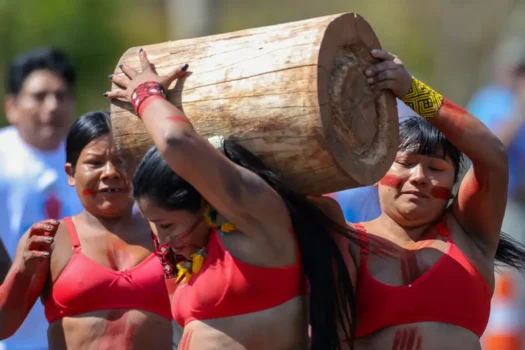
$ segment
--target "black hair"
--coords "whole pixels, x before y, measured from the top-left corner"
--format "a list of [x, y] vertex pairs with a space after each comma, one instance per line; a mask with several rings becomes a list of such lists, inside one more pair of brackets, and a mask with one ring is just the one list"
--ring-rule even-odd
[[21, 90], [26, 78], [34, 71], [46, 69], [55, 73], [64, 79], [70, 89], [74, 89], [76, 78], [74, 69], [67, 55], [63, 52], [55, 48], [47, 47], [42, 48], [37, 48], [21, 54], [13, 59], [9, 67], [7, 76], [8, 76], [6, 89], [9, 94], [17, 95]]
[[[335, 232], [341, 233], [350, 240], [360, 242], [358, 238], [359, 233], [348, 227], [340, 227], [336, 224], [315, 205], [303, 195], [291, 189], [257, 157], [246, 149], [233, 141], [224, 141], [224, 154], [233, 162], [257, 174], [279, 193], [289, 211], [301, 254], [301, 263], [310, 283], [309, 310], [309, 319], [312, 331], [310, 348], [320, 350], [341, 349], [339, 331], [343, 330], [352, 347], [355, 334], [356, 302], [351, 279], [345, 261], [330, 233]], [[147, 198], [159, 206], [167, 210], [186, 210], [195, 211], [200, 208], [202, 197], [193, 187], [173, 172], [161, 155], [157, 148], [153, 147], [146, 154], [139, 165], [133, 177], [133, 195], [135, 199]]]
[[[454, 181], [457, 182], [459, 178], [459, 174], [465, 158], [463, 154], [436, 128], [422, 118], [416, 116], [409, 117], [401, 121], [399, 127], [399, 137], [400, 141], [398, 151], [406, 151], [430, 156], [449, 157], [452, 161], [455, 168]], [[507, 265], [515, 268], [521, 271], [525, 271], [525, 246], [513, 239], [508, 234], [501, 232], [499, 242], [495, 256], [495, 261], [496, 265]]]
[[81, 116], [71, 127], [67, 136], [66, 143], [66, 162], [71, 163], [74, 168], [82, 151], [91, 141], [92, 141], [111, 132], [111, 124], [110, 117], [105, 113], [101, 111], [95, 111], [93, 112], [89, 112]]

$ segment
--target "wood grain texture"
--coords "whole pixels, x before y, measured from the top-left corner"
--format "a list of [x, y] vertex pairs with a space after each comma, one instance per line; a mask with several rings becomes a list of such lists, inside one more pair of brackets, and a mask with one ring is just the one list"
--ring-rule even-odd
[[[218, 135], [235, 140], [257, 155], [292, 187], [304, 193], [322, 194], [375, 183], [386, 173], [395, 156], [398, 139], [398, 119], [395, 99], [390, 92], [375, 93], [370, 90], [363, 72], [375, 61], [369, 53], [372, 48], [380, 48], [379, 41], [368, 23], [357, 14], [347, 13], [211, 36], [143, 46], [159, 74], [163, 74], [185, 63], [190, 63], [188, 74], [170, 87], [168, 98], [184, 111], [199, 133], [207, 138]], [[130, 104], [115, 100], [110, 107], [115, 138], [123, 156], [133, 170], [152, 143]], [[125, 52], [119, 62], [140, 70], [138, 55], [139, 46]], [[116, 67], [115, 74], [123, 74]]]

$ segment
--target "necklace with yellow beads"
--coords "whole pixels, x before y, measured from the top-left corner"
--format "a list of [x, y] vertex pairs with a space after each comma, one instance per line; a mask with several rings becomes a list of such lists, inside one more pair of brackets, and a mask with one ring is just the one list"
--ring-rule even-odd
[[[176, 283], [183, 281], [186, 282], [190, 279], [192, 275], [198, 273], [202, 267], [203, 264], [206, 257], [206, 253], [205, 248], [201, 248], [191, 255], [191, 261], [186, 261], [176, 264], [177, 272]], [[217, 229], [220, 235], [224, 235], [235, 231], [235, 226], [229, 222], [225, 221], [219, 221], [220, 214], [208, 204], [205, 204], [203, 212], [204, 218], [208, 226], [211, 228]]]

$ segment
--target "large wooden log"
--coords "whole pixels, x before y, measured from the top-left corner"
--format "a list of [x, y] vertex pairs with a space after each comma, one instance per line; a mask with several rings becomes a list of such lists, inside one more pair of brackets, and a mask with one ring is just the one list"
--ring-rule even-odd
[[[398, 119], [395, 99], [390, 92], [374, 92], [369, 88], [363, 71], [377, 61], [369, 55], [372, 48], [380, 48], [379, 41], [368, 23], [359, 15], [348, 13], [218, 35], [143, 46], [159, 74], [164, 74], [182, 64], [189, 63], [188, 75], [171, 86], [167, 97], [183, 110], [200, 134], [206, 137], [221, 136], [235, 140], [257, 155], [295, 189], [307, 194], [322, 194], [375, 183], [385, 174], [394, 159], [398, 140]], [[152, 143], [129, 103], [114, 101], [110, 107], [115, 138], [123, 156], [133, 169]], [[128, 50], [119, 61], [139, 70], [138, 50], [140, 46]], [[123, 74], [116, 67], [115, 74]]]

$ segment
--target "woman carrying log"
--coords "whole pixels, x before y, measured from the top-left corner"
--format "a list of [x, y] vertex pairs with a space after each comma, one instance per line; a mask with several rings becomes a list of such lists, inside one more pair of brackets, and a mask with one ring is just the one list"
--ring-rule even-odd
[[66, 170], [68, 174], [70, 185], [74, 185], [85, 210], [74, 217], [66, 218], [60, 222], [52, 220], [37, 223], [21, 238], [12, 267], [0, 289], [0, 339], [7, 338], [16, 331], [37, 299], [41, 296], [49, 324], [48, 341], [50, 350], [71, 349], [151, 349], [167, 350], [172, 349], [172, 323], [162, 266], [152, 252], [154, 248], [150, 236], [151, 232], [145, 219], [132, 214], [133, 201], [127, 176], [112, 138], [109, 117], [100, 111], [83, 115], [72, 127], [66, 141]]
[[[420, 349], [480, 349], [480, 338], [486, 328], [494, 285], [494, 266], [495, 260], [523, 269], [525, 265], [525, 251], [500, 233], [507, 195], [508, 170], [507, 155], [502, 143], [476, 118], [409, 74], [399, 59], [384, 50], [374, 50], [371, 55], [383, 61], [367, 69], [368, 83], [375, 89], [389, 89], [423, 118], [415, 117], [402, 121], [400, 125], [400, 143], [395, 160], [388, 172], [377, 185], [382, 213], [376, 220], [353, 225], [371, 239], [382, 241], [391, 252], [399, 252], [392, 256], [369, 254], [366, 244], [360, 248], [354, 245], [352, 255], [359, 256], [357, 288], [357, 349], [392, 349], [397, 350]], [[473, 163], [461, 182], [457, 196], [452, 196], [452, 188], [458, 180], [462, 156], [462, 151]]]
[[[139, 53], [142, 69], [140, 73], [125, 65], [119, 65], [127, 77], [112, 77], [114, 83], [123, 89], [106, 93], [109, 98], [123, 98], [132, 102], [156, 146], [145, 155], [133, 178], [133, 195], [156, 235], [159, 254], [164, 261], [168, 279], [172, 276], [172, 313], [177, 322], [185, 329], [179, 349], [287, 349], [308, 347], [308, 323], [312, 324], [312, 349], [339, 349], [339, 330], [349, 336], [352, 332], [351, 312], [355, 312], [352, 302], [353, 289], [346, 265], [350, 263], [348, 253], [342, 255], [329, 232], [337, 230], [337, 225], [305, 197], [292, 191], [256, 157], [241, 146], [230, 141], [224, 142], [223, 154], [197, 133], [181, 111], [165, 99], [163, 91], [171, 82], [185, 74], [189, 65], [184, 65], [167, 76], [157, 76], [144, 52]], [[353, 237], [351, 230], [339, 229], [341, 236]], [[168, 246], [178, 255], [177, 261], [170, 256]]]

